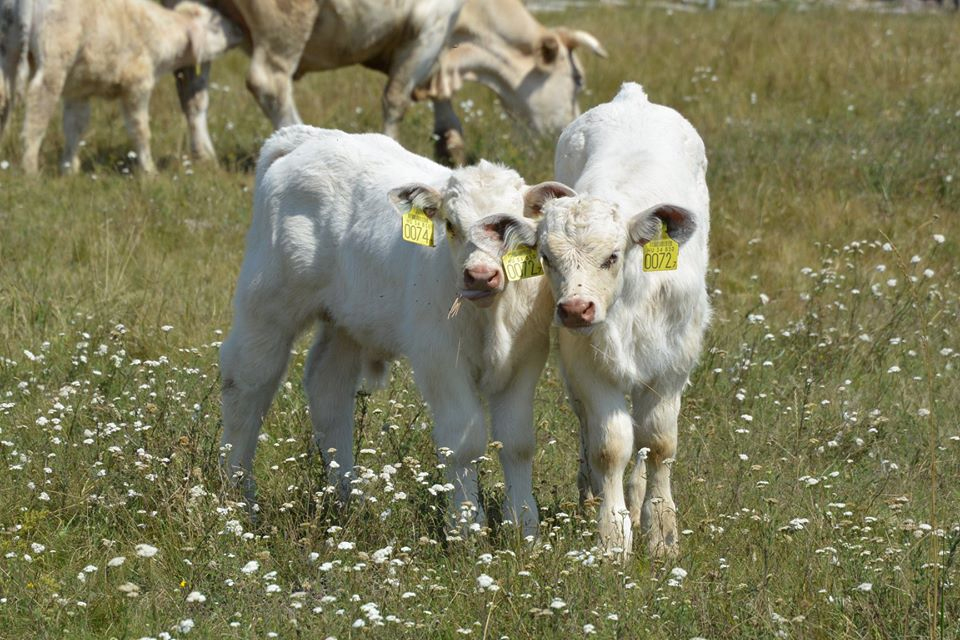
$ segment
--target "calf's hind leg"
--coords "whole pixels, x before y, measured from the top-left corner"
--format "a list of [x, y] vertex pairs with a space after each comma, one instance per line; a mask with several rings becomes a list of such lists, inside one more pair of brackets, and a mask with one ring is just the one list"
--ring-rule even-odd
[[355, 399], [362, 363], [360, 346], [347, 335], [333, 327], [321, 326], [309, 353], [305, 368], [304, 385], [309, 404], [314, 433], [314, 441], [328, 467], [328, 483], [337, 489], [339, 500], [345, 503], [349, 498], [351, 489], [350, 484], [354, 464], [353, 435]]
[[230, 334], [221, 348], [220, 361], [222, 385], [222, 408], [223, 430], [220, 447], [230, 447], [223, 453], [221, 461], [226, 472], [234, 479], [240, 477], [246, 499], [253, 502], [255, 487], [252, 476], [252, 463], [262, 422], [286, 369], [295, 333], [268, 318], [257, 318], [238, 310]]

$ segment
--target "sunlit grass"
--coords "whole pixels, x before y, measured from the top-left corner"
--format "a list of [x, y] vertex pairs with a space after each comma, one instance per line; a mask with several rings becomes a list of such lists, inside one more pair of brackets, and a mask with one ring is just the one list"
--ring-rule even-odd
[[[638, 637], [956, 638], [960, 634], [956, 552], [960, 533], [960, 390], [957, 359], [960, 144], [960, 31], [951, 16], [727, 9], [707, 14], [631, 8], [601, 8], [543, 15], [544, 22], [575, 24], [600, 36], [612, 59], [588, 58], [584, 108], [611, 98], [623, 80], [641, 81], [654, 101], [674, 105], [699, 129], [707, 144], [712, 205], [710, 289], [717, 315], [685, 399], [674, 484], [683, 532], [677, 563], [658, 566], [639, 554], [620, 567], [597, 551], [593, 514], [576, 506], [577, 432], [555, 366], [547, 367], [538, 390], [535, 490], [544, 517], [539, 544], [526, 546], [512, 529], [498, 527], [465, 539], [448, 539], [443, 532], [441, 475], [430, 438], [430, 419], [405, 364], [397, 364], [387, 390], [357, 398], [357, 498], [346, 512], [332, 509], [309, 445], [309, 419], [300, 386], [304, 341], [265, 425], [257, 459], [261, 515], [255, 524], [222, 485], [216, 462], [219, 427], [218, 347], [230, 325], [230, 302], [250, 214], [253, 160], [270, 127], [242, 86], [246, 60], [236, 52], [215, 66], [210, 120], [221, 166], [195, 166], [185, 158], [186, 137], [171, 79], [163, 83], [152, 104], [156, 178], [132, 176], [128, 141], [115, 105], [96, 106], [79, 177], [55, 177], [61, 138], [54, 124], [43, 151], [44, 176], [29, 181], [16, 171], [20, 145], [11, 131], [0, 146], [0, 213], [0, 637], [350, 637]], [[459, 96], [470, 155], [510, 163], [532, 182], [552, 178], [552, 140], [538, 140], [509, 121], [484, 88], [470, 87]], [[382, 76], [353, 69], [307, 77], [296, 86], [300, 112], [308, 122], [355, 131], [378, 129]], [[422, 154], [432, 152], [430, 109], [418, 104], [403, 123], [402, 142]], [[481, 465], [484, 497], [495, 514], [502, 489], [494, 445]]]

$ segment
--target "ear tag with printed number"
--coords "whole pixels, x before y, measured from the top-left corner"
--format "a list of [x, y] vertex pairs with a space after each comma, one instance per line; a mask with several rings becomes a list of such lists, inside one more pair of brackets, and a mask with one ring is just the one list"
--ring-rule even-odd
[[678, 243], [670, 238], [667, 231], [666, 223], [661, 220], [661, 229], [659, 237], [646, 243], [643, 247], [643, 271], [648, 272], [676, 270], [678, 265], [679, 249]]
[[434, 239], [434, 225], [432, 220], [421, 210], [416, 208], [411, 208], [407, 213], [402, 215], [402, 239], [415, 244], [432, 247], [435, 246]]
[[515, 281], [531, 277], [539, 276], [543, 274], [543, 269], [536, 251], [531, 247], [522, 245], [514, 249], [505, 253], [502, 258], [502, 262], [508, 281]]

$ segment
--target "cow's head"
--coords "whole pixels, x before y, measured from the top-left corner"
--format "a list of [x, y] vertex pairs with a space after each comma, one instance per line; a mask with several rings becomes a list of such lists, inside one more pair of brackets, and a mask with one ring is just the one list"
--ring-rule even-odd
[[[536, 227], [534, 222], [525, 217], [537, 215], [544, 202], [553, 196], [557, 189], [567, 189], [557, 183], [549, 183], [528, 187], [517, 173], [511, 169], [481, 161], [478, 165], [454, 170], [445, 186], [439, 189], [420, 183], [408, 184], [389, 191], [389, 196], [397, 211], [404, 215], [413, 208], [419, 209], [434, 221], [434, 235], [437, 240], [444, 235], [454, 267], [460, 274], [460, 295], [480, 306], [488, 306], [505, 287], [507, 281], [501, 263], [502, 253], [519, 244], [536, 245]], [[509, 225], [502, 224], [501, 219], [509, 219], [514, 222]]]
[[578, 47], [586, 47], [598, 56], [607, 57], [607, 53], [596, 38], [585, 31], [560, 27], [553, 29], [543, 29], [527, 60], [526, 71], [515, 89], [501, 92], [501, 97], [508, 109], [525, 120], [539, 133], [552, 133], [560, 130], [578, 116], [580, 112], [577, 99], [584, 86], [584, 73], [575, 51]]
[[578, 196], [554, 200], [546, 204], [538, 232], [538, 251], [556, 301], [555, 323], [571, 329], [584, 329], [605, 321], [610, 306], [616, 302], [623, 288], [625, 264], [638, 265], [642, 263], [642, 245], [659, 236], [662, 223], [666, 224], [669, 237], [681, 245], [691, 237], [696, 227], [693, 213], [681, 206], [661, 204], [639, 212], [621, 212], [617, 206], [600, 199]]
[[187, 19], [188, 47], [182, 61], [188, 65], [199, 64], [210, 61], [230, 48], [239, 44], [243, 41], [244, 34], [241, 28], [214, 9], [190, 0], [185, 0], [174, 5], [174, 11]]

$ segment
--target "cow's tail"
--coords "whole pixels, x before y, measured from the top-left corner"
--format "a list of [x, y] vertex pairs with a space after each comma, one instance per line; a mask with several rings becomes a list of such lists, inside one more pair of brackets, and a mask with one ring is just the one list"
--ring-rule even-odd
[[263, 145], [257, 162], [256, 181], [259, 185], [266, 171], [277, 161], [290, 153], [303, 143], [316, 136], [317, 128], [305, 125], [292, 125], [283, 128], [272, 134]]

